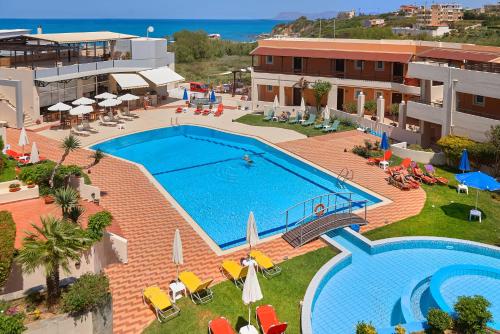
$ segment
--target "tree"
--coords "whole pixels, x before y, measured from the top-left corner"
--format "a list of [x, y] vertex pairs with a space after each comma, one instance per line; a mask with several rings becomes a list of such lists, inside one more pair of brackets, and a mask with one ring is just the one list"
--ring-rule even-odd
[[367, 323], [363, 321], [359, 322], [358, 322], [356, 326], [356, 334], [377, 334], [377, 332], [375, 328], [371, 323]]
[[64, 219], [68, 219], [75, 208], [79, 206], [79, 196], [78, 191], [73, 188], [69, 186], [62, 188], [56, 189], [54, 194], [55, 202], [62, 210], [62, 215]]
[[89, 157], [94, 160], [93, 161], [87, 165], [82, 167], [84, 169], [89, 169], [97, 165], [105, 156], [105, 155], [101, 150], [97, 149], [98, 150], [94, 151]]
[[76, 136], [70, 134], [64, 139], [62, 144], [61, 145], [61, 149], [63, 149], [63, 153], [60, 159], [57, 163], [52, 171], [49, 182], [50, 187], [53, 188], [54, 186], [54, 178], [56, 174], [57, 171], [70, 153], [78, 149], [81, 145], [79, 139], [75, 137]]
[[323, 81], [319, 80], [312, 84], [313, 94], [315, 99], [316, 109], [319, 114], [321, 107], [321, 103], [324, 97], [328, 95], [332, 87], [331, 83], [327, 81]]
[[494, 175], [496, 176], [500, 175], [500, 125], [496, 125], [495, 127], [492, 126], [488, 134], [487, 135], [489, 144], [490, 144], [493, 150], [492, 152], [494, 156], [494, 162], [492, 167], [494, 168]]
[[82, 252], [88, 248], [89, 240], [80, 227], [67, 221], [52, 217], [41, 217], [41, 226], [34, 224], [31, 225], [36, 232], [27, 232], [28, 235], [24, 238], [23, 246], [19, 253], [17, 259], [26, 273], [31, 273], [40, 267], [44, 268], [46, 277], [47, 293], [47, 304], [50, 309], [58, 302], [61, 292], [59, 285], [59, 274], [61, 269], [65, 272], [70, 273], [69, 267], [70, 261], [79, 261]]
[[446, 312], [440, 309], [435, 308], [431, 308], [427, 315], [427, 321], [430, 328], [431, 333], [436, 334], [442, 334], [453, 326], [453, 321], [450, 315]]
[[477, 295], [472, 297], [464, 296], [460, 296], [454, 307], [454, 309], [457, 315], [456, 323], [458, 328], [465, 334], [476, 334], [485, 333], [487, 323], [492, 320], [492, 314], [489, 310], [491, 303], [483, 297]]

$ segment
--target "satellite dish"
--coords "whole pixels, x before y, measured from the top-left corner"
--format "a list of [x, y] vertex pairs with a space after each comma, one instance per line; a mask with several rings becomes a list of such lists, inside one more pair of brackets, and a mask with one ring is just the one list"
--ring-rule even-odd
[[149, 33], [153, 33], [154, 31], [154, 27], [152, 26], [148, 26], [147, 31], [147, 38], [149, 38]]

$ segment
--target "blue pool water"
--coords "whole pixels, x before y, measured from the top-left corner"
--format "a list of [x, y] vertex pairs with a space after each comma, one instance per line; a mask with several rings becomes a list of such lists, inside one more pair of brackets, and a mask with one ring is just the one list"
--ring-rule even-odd
[[[250, 211], [254, 212], [260, 237], [264, 237], [283, 232], [285, 228], [285, 218], [283, 212], [294, 204], [316, 196], [334, 192], [352, 192], [352, 200], [357, 201], [366, 200], [368, 205], [380, 202], [380, 199], [347, 184], [342, 188], [337, 182], [336, 178], [317, 169], [255, 139], [222, 132], [207, 128], [191, 126], [179, 126], [148, 131], [117, 138], [92, 146], [109, 154], [142, 164], [175, 199], [219, 247], [226, 249], [245, 243], [246, 223]], [[303, 213], [301, 208], [290, 214], [290, 221], [297, 220]], [[243, 159], [244, 154], [249, 154], [254, 162], [250, 167]], [[357, 207], [362, 208], [365, 203], [359, 203]]]
[[[332, 333], [332, 328], [336, 334], [353, 334], [358, 321], [372, 322], [380, 333], [394, 333], [388, 329], [400, 323], [406, 325], [411, 331], [421, 328], [429, 307], [438, 307], [429, 290], [429, 283], [435, 273], [441, 269], [460, 264], [500, 268], [500, 250], [483, 249], [476, 246], [471, 246], [445, 241], [420, 240], [371, 247], [351, 234], [343, 231], [328, 232], [328, 236], [352, 253], [352, 263], [345, 263], [336, 269], [331, 269], [324, 277], [317, 288], [312, 306], [311, 324], [314, 334]], [[492, 303], [491, 310], [494, 316], [492, 325], [497, 326], [500, 322], [500, 277], [486, 277], [463, 274], [444, 279], [438, 290], [448, 304], [453, 305], [458, 296], [480, 294]]]

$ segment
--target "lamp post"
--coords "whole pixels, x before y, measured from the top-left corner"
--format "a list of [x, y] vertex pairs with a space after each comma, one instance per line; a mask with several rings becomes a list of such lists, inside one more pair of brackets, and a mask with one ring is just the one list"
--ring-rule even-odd
[[147, 31], [147, 36], [145, 37], [149, 38], [149, 33], [153, 33], [154, 31], [154, 27], [152, 26], [148, 26]]

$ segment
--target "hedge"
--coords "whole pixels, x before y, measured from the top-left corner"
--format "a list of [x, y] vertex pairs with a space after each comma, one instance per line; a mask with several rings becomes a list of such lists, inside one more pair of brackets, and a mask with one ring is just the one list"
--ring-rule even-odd
[[0, 211], [0, 287], [4, 285], [9, 275], [13, 259], [15, 249], [14, 246], [16, 234], [16, 227], [12, 217], [11, 213], [7, 211]]

